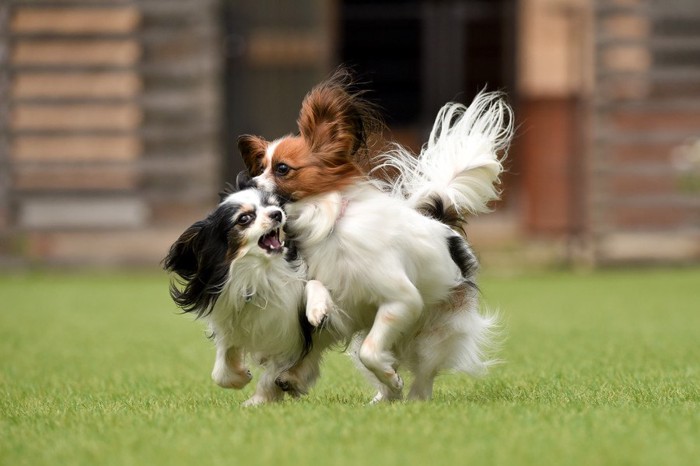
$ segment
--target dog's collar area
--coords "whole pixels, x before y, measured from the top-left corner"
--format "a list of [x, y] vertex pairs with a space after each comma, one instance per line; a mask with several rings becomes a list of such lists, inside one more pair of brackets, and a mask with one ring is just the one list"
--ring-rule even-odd
[[345, 198], [344, 197], [341, 201], [341, 203], [340, 210], [336, 219], [335, 224], [336, 224], [344, 217], [347, 207], [349, 203], [349, 200]]
[[328, 236], [332, 235], [337, 225], [344, 216], [346, 212], [349, 201], [347, 198], [342, 198], [341, 200], [339, 212], [331, 229], [329, 232]]

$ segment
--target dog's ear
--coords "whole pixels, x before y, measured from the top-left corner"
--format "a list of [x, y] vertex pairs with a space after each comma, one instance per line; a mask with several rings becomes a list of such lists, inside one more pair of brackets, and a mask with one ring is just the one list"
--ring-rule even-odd
[[256, 187], [256, 185], [253, 181], [250, 175], [247, 170], [243, 170], [238, 173], [235, 180], [235, 183], [233, 184], [227, 182], [222, 190], [218, 193], [219, 197], [219, 202], [223, 202], [228, 196], [236, 192], [252, 187]]
[[246, 171], [242, 171], [237, 174], [236, 180], [236, 190], [240, 191], [249, 188], [257, 186], [252, 180], [250, 174]]
[[199, 237], [204, 227], [205, 221], [198, 221], [187, 229], [175, 242], [171, 247], [166, 257], [163, 262], [164, 269], [177, 274], [181, 277], [187, 280], [191, 280], [196, 274], [199, 267], [198, 260], [200, 244]]
[[268, 142], [261, 137], [250, 135], [242, 135], [238, 137], [238, 147], [246, 167], [251, 176], [259, 176], [264, 170], [263, 160], [267, 148]]
[[368, 136], [381, 126], [373, 105], [361, 97], [361, 94], [350, 90], [351, 80], [348, 72], [341, 69], [330, 78], [316, 86], [304, 98], [297, 123], [301, 134], [313, 152], [324, 158], [329, 159], [332, 165], [336, 162], [343, 162], [367, 145]]
[[[241, 189], [237, 188], [232, 185], [232, 184], [227, 182], [224, 187], [218, 194], [220, 203], [224, 201], [229, 195]], [[246, 172], [242, 172], [240, 173], [244, 173]]]
[[220, 285], [224, 282], [228, 268], [228, 261], [226, 257], [226, 251], [227, 245], [225, 239], [213, 237], [212, 225], [208, 219], [197, 222], [187, 229], [171, 247], [168, 254], [164, 260], [164, 267], [167, 271], [176, 273], [181, 279], [171, 278], [170, 294], [175, 303], [185, 312], [196, 312], [199, 317], [209, 314], [217, 300], [221, 290]]

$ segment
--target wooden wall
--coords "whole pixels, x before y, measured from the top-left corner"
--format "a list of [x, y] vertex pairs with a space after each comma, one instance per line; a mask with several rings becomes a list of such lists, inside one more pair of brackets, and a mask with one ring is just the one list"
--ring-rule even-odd
[[700, 2], [695, 0], [521, 0], [519, 79], [521, 97], [519, 135], [515, 142], [523, 174], [522, 211], [525, 226], [530, 233], [557, 236], [583, 244], [584, 257], [600, 264], [627, 262], [662, 261], [684, 262], [700, 260], [700, 161], [700, 112]]
[[587, 221], [584, 196], [585, 184], [588, 178], [583, 161], [587, 155], [585, 146], [587, 121], [584, 103], [591, 99], [592, 73], [591, 52], [593, 40], [591, 25], [592, 2], [584, 0], [520, 0], [520, 15], [518, 63], [519, 104], [517, 110], [518, 132], [513, 149], [521, 176], [521, 207], [522, 223], [527, 233], [535, 235], [574, 237], [582, 235]]
[[3, 231], [5, 253], [50, 263], [157, 263], [182, 226], [210, 208], [221, 181], [219, 174], [220, 107], [218, 2], [206, 0], [79, 1], [67, 0], [37, 1], [4, 1], [0, 11], [0, 71], [2, 143], [0, 153], [3, 175], [0, 187], [0, 225]]
[[668, 0], [664, 2], [645, 0], [599, 0], [596, 11], [596, 90], [594, 132], [595, 149], [592, 153], [591, 168], [595, 175], [590, 186], [591, 226], [597, 259], [601, 262], [653, 260], [692, 261], [700, 260], [700, 162], [700, 127], [700, 3], [694, 0]]

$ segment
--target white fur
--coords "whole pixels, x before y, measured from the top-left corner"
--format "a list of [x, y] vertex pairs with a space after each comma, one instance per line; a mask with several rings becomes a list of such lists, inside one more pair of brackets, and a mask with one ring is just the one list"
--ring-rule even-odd
[[269, 143], [266, 149], [264, 157], [265, 162], [264, 163], [265, 168], [264, 172], [265, 176], [259, 178], [258, 186], [259, 188], [270, 192], [274, 191], [275, 186], [273, 181], [272, 170], [272, 158], [277, 147], [283, 138], [279, 138]]
[[400, 146], [382, 157], [383, 163], [378, 169], [392, 168], [398, 171], [397, 181], [390, 188], [394, 196], [407, 198], [410, 205], [417, 206], [431, 195], [436, 194], [449, 204], [457, 207], [462, 214], [476, 214], [488, 211], [487, 203], [499, 197], [498, 184], [503, 168], [500, 156], [507, 150], [513, 133], [513, 120], [510, 108], [503, 101], [499, 93], [480, 93], [469, 107], [456, 103], [449, 103], [443, 106], [439, 112], [427, 142], [418, 158]]
[[315, 327], [319, 326], [327, 316], [332, 309], [334, 304], [328, 291], [322, 283], [316, 280], [309, 280], [306, 285], [306, 316], [309, 323]]
[[276, 225], [271, 222], [269, 212], [280, 209], [274, 206], [262, 207], [259, 193], [253, 189], [231, 194], [224, 202], [255, 205], [257, 215], [253, 225], [248, 228], [247, 241], [239, 250], [239, 254], [230, 264], [228, 278], [211, 312], [206, 318], [213, 334], [217, 351], [212, 377], [217, 384], [223, 387], [240, 389], [251, 380], [251, 374], [245, 366], [246, 354], [265, 369], [252, 398], [246, 402], [247, 406], [279, 400], [285, 395], [275, 382], [278, 375], [298, 362], [303, 348], [303, 339], [299, 329], [299, 309], [306, 296], [314, 314], [320, 315], [329, 312], [324, 306], [333, 306], [326, 289], [318, 282], [306, 282], [306, 269], [303, 262], [289, 263], [282, 254], [269, 254], [257, 245], [258, 239]]
[[[388, 194], [371, 182], [358, 183], [342, 190], [306, 198], [288, 205], [289, 227], [297, 239], [300, 252], [307, 262], [309, 276], [320, 281], [330, 290], [337, 307], [326, 327], [329, 333], [348, 339], [355, 335], [353, 352], [362, 367], [379, 389], [373, 402], [401, 399], [403, 382], [396, 369], [403, 363], [415, 374], [409, 397], [416, 399], [431, 398], [434, 377], [442, 370], [451, 369], [479, 376], [494, 362], [485, 355], [498, 320], [480, 315], [476, 289], [469, 284], [475, 277], [464, 277], [450, 255], [446, 239], [457, 234], [441, 222], [419, 214], [416, 209], [437, 194], [464, 215], [486, 211], [488, 202], [498, 197], [496, 185], [502, 168], [498, 153], [507, 147], [512, 131], [508, 107], [493, 95], [481, 94], [468, 109], [457, 104], [448, 104], [440, 112], [428, 143], [418, 159], [402, 150], [386, 156], [385, 167], [398, 168], [399, 180]], [[324, 345], [316, 344], [310, 357], [316, 358]], [[263, 174], [259, 179], [273, 180]]]
[[[288, 206], [291, 229], [299, 240], [299, 248], [309, 267], [309, 275], [322, 282], [330, 291], [337, 306], [344, 311], [331, 313], [328, 330], [348, 338], [357, 332], [364, 332], [365, 337], [356, 349], [356, 356], [374, 377], [380, 392], [376, 400], [400, 399], [403, 383], [395, 369], [398, 363], [407, 363], [416, 377], [410, 396], [422, 399], [430, 397], [434, 377], [441, 370], [452, 369], [479, 375], [490, 364], [483, 354], [483, 346], [490, 327], [495, 323], [479, 315], [476, 291], [465, 284], [459, 269], [452, 259], [446, 244], [447, 238], [456, 234], [442, 223], [419, 214], [404, 201], [391, 197], [366, 183], [342, 192], [347, 205], [343, 216], [329, 228], [327, 217], [331, 206], [335, 206], [338, 215], [337, 193], [306, 199]], [[314, 351], [323, 350], [319, 345], [315, 345]]]

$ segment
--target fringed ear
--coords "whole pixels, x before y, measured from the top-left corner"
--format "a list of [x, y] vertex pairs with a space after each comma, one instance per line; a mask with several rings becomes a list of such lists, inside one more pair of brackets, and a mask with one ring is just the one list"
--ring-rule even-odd
[[242, 171], [238, 173], [236, 178], [236, 182], [235, 186], [237, 191], [243, 190], [248, 188], [255, 187], [255, 183], [252, 181], [250, 173], [246, 171]]
[[263, 160], [267, 148], [268, 142], [261, 137], [250, 135], [241, 135], [238, 139], [238, 147], [247, 169], [251, 176], [256, 176], [261, 174], [264, 170]]
[[345, 162], [367, 146], [367, 141], [372, 132], [381, 126], [373, 105], [362, 98], [360, 93], [353, 93], [350, 89], [350, 76], [348, 72], [341, 69], [330, 78], [313, 88], [304, 98], [297, 123], [301, 134], [313, 152], [326, 159], [330, 159], [331, 164]]
[[255, 183], [253, 182], [251, 177], [248, 171], [242, 170], [237, 174], [234, 185], [228, 182], [224, 184], [224, 188], [218, 193], [219, 197], [219, 202], [222, 202], [232, 194], [237, 192], [248, 188], [255, 187]]
[[170, 285], [170, 295], [174, 302], [185, 312], [196, 312], [199, 317], [210, 314], [217, 300], [228, 272], [229, 264], [227, 257], [227, 242], [212, 226], [210, 218], [197, 222], [187, 229], [172, 246], [164, 261], [164, 268], [168, 271], [177, 274], [180, 278], [172, 277]]
[[[240, 189], [236, 189], [232, 184], [227, 182], [224, 187], [218, 194], [220, 203], [222, 202], [231, 194], [238, 191]], [[238, 176], [237, 178], [240, 177], [241, 173], [247, 173], [243, 170]]]
[[170, 272], [174, 272], [185, 280], [190, 280], [196, 275], [198, 268], [199, 243], [198, 238], [204, 226], [204, 221], [199, 221], [194, 224], [185, 231], [175, 242], [171, 247], [166, 257], [163, 262], [164, 269]]

